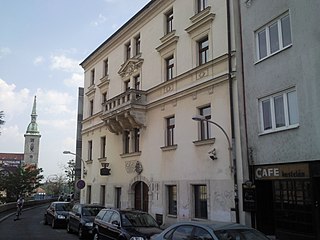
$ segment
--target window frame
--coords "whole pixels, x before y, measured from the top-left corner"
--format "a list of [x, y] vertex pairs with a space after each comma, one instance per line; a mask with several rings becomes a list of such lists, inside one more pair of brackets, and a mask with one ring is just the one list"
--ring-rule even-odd
[[174, 64], [175, 66], [174, 60], [174, 56], [173, 54], [171, 55], [165, 59], [166, 71], [166, 81], [168, 81], [174, 78]]
[[196, 3], [197, 13], [199, 13], [208, 7], [208, 3], [207, 0], [196, 0]]
[[139, 55], [140, 53], [141, 55], [141, 38], [139, 33], [134, 39], [135, 45], [135, 56]]
[[93, 68], [90, 72], [90, 86], [93, 86], [95, 82], [95, 69]]
[[[289, 12], [286, 12], [269, 23], [265, 25], [256, 31], [255, 32], [256, 55], [256, 61], [259, 62], [284, 50], [292, 46], [292, 33], [291, 20]], [[276, 41], [278, 42], [278, 49], [273, 51], [271, 49], [271, 43], [270, 36], [273, 34], [270, 34], [270, 27], [275, 26], [276, 23], [277, 29], [277, 37]], [[262, 44], [260, 44], [260, 40], [259, 38], [264, 31], [264, 37], [265, 45], [264, 47], [266, 52], [264, 56], [261, 56], [261, 50]], [[285, 30], [289, 30], [290, 43], [284, 44], [284, 40], [283, 35]], [[289, 24], [288, 26], [289, 28], [284, 30], [283, 27], [282, 20], [286, 18], [287, 16], [289, 20]]]
[[[210, 122], [206, 121], [200, 121], [199, 138], [199, 140], [207, 140], [212, 138], [212, 136]], [[199, 114], [205, 118], [206, 120], [210, 120], [211, 118], [211, 106], [209, 105], [205, 106], [204, 106], [200, 108], [199, 109]], [[209, 109], [210, 111], [210, 115], [207, 114], [206, 115], [205, 110]]]
[[90, 140], [88, 142], [88, 160], [91, 161], [92, 161], [93, 155], [93, 142], [94, 141]]
[[94, 112], [94, 101], [92, 98], [89, 102], [89, 116], [93, 116]]
[[106, 158], [106, 136], [102, 136], [100, 139], [100, 144], [101, 150], [100, 155], [101, 153], [100, 158]]
[[[206, 36], [205, 36], [201, 38], [197, 41], [198, 59], [198, 65], [200, 66], [208, 62], [209, 60], [209, 38], [207, 34]], [[203, 46], [203, 45], [206, 41], [207, 43], [207, 44]]]
[[124, 130], [123, 133], [123, 153], [125, 154], [129, 154], [130, 152], [130, 131], [126, 130]]
[[104, 76], [108, 76], [109, 72], [109, 61], [107, 57], [103, 62], [103, 66]]
[[177, 215], [177, 185], [167, 185], [168, 203], [167, 208], [168, 206], [168, 214], [171, 215]]
[[[285, 91], [284, 91], [259, 99], [259, 105], [260, 129], [261, 133], [263, 134], [280, 131], [298, 127], [299, 125], [299, 112], [297, 94], [297, 90], [295, 89], [289, 89]], [[282, 97], [283, 101], [283, 108], [284, 126], [281, 126], [277, 127], [276, 123], [277, 121], [275, 99], [279, 98], [277, 97]], [[293, 106], [296, 113], [296, 122], [290, 123], [290, 105]], [[267, 116], [265, 116], [265, 111], [263, 110], [269, 110], [268, 112], [270, 115], [269, 119], [271, 126], [270, 128], [266, 129], [266, 124], [265, 120]], [[292, 104], [290, 104], [290, 101], [288, 95], [291, 93], [295, 93], [294, 98]], [[269, 102], [269, 109], [264, 108], [263, 104]]]
[[166, 23], [166, 34], [168, 34], [172, 32], [173, 32], [173, 20], [174, 18], [173, 13], [173, 9], [171, 8], [168, 12], [167, 11], [165, 15]]
[[[194, 186], [193, 184], [194, 203], [194, 217], [197, 218], [204, 219], [208, 219], [208, 188], [206, 184], [195, 184]], [[206, 191], [201, 193], [201, 189], [202, 191], [204, 187]], [[201, 206], [203, 202], [205, 206], [202, 206]]]
[[131, 41], [130, 41], [126, 43], [125, 46], [125, 60], [129, 60], [131, 57]]
[[133, 139], [132, 137], [133, 143], [133, 148], [134, 152], [139, 152], [140, 150], [140, 129], [138, 128], [134, 128], [132, 132], [133, 134]]
[[[175, 116], [171, 116], [166, 118], [166, 146], [173, 146], [175, 145], [174, 141], [174, 137], [175, 121]], [[172, 125], [171, 120], [173, 120], [173, 124]]]

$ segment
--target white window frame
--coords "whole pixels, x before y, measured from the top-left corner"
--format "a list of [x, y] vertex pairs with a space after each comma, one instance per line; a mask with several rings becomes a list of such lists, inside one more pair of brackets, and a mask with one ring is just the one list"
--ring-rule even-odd
[[[292, 33], [291, 20], [289, 12], [286, 12], [286, 13], [278, 17], [278, 18], [264, 26], [255, 32], [256, 50], [256, 58], [257, 62], [261, 61], [265, 59], [278, 53], [279, 52], [284, 50], [292, 46]], [[283, 47], [283, 43], [282, 32], [283, 34], [281, 20], [286, 17], [289, 17], [291, 43]], [[273, 24], [277, 24], [278, 29], [278, 33], [279, 49], [271, 54], [270, 34], [270, 26], [275, 25]], [[267, 50], [266, 56], [260, 58], [260, 50], [259, 37], [259, 33], [263, 32], [264, 31], [265, 31], [266, 37], [266, 52]]]
[[[295, 128], [299, 126], [299, 115], [296, 117], [298, 118], [297, 123], [291, 124], [290, 124], [289, 119], [289, 115], [288, 94], [294, 91], [297, 95], [297, 93], [296, 89], [289, 89], [289, 90], [274, 94], [270, 96], [259, 99], [259, 109], [260, 123], [261, 125], [260, 130], [261, 128], [261, 134], [263, 134], [280, 131]], [[285, 125], [280, 127], [276, 127], [275, 105], [274, 102], [275, 98], [279, 96], [282, 96], [283, 98], [284, 109]], [[264, 130], [266, 129], [264, 129], [265, 123], [264, 125], [263, 107], [262, 103], [267, 100], [271, 101], [270, 102], [271, 122], [271, 129]], [[298, 113], [298, 109], [296, 109], [297, 111]]]

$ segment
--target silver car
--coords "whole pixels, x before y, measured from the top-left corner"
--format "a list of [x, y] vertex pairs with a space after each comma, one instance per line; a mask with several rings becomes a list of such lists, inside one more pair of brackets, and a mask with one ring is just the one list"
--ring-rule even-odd
[[170, 226], [161, 233], [157, 235], [152, 236], [150, 240], [184, 240], [188, 239], [201, 240], [271, 240], [260, 232], [254, 229], [240, 224], [233, 223], [229, 223], [206, 221], [191, 221], [189, 222], [180, 222]]

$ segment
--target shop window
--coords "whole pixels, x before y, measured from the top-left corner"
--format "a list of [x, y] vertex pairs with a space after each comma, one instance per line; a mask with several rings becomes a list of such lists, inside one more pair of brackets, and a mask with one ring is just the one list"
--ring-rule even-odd
[[194, 212], [195, 218], [198, 218], [207, 219], [208, 215], [207, 206], [207, 186], [205, 185], [195, 185], [193, 186], [194, 194]]

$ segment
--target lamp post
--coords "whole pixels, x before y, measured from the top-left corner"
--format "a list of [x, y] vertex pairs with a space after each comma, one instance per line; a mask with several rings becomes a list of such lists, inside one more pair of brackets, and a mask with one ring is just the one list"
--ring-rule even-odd
[[81, 157], [82, 156], [80, 156], [77, 154], [70, 151], [63, 151], [63, 154], [68, 154], [73, 155], [79, 158], [82, 162], [83, 169], [82, 172], [82, 177], [85, 178], [85, 176], [87, 173], [86, 169], [85, 168], [85, 163]]
[[239, 217], [239, 202], [238, 193], [237, 174], [236, 162], [235, 153], [234, 140], [231, 141], [228, 135], [222, 126], [215, 122], [207, 119], [203, 116], [202, 115], [198, 115], [193, 117], [192, 116], [192, 120], [200, 122], [207, 122], [212, 124], [216, 126], [222, 131], [226, 138], [228, 142], [229, 158], [231, 170], [233, 174], [234, 182], [234, 194], [235, 208], [234, 208], [236, 215], [236, 222], [238, 223], [240, 222]]

